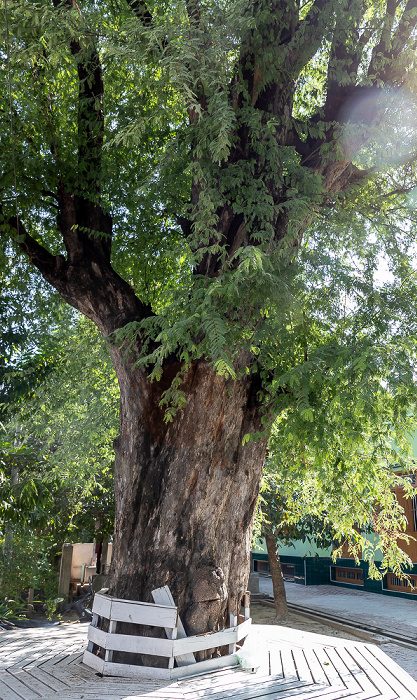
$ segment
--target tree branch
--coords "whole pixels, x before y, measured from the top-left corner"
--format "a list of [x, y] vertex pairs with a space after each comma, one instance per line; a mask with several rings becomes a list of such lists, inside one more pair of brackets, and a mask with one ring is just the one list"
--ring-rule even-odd
[[6, 221], [1, 211], [1, 216], [3, 223], [8, 225], [12, 239], [16, 241], [19, 246], [28, 256], [32, 264], [37, 267], [47, 281], [54, 286], [54, 282], [60, 266], [63, 260], [62, 256], [54, 256], [35, 240], [27, 231], [20, 218], [13, 217]]
[[[324, 112], [324, 120], [328, 122], [336, 121], [342, 106], [351, 95], [355, 89], [357, 82], [359, 66], [363, 50], [365, 45], [359, 36], [359, 25], [364, 9], [362, 0], [356, 0], [340, 7], [339, 14], [334, 32], [328, 65], [327, 80], [327, 91]], [[345, 17], [348, 11], [349, 16]]]
[[398, 4], [393, 0], [387, 0], [387, 10], [383, 27], [378, 45], [374, 48], [368, 70], [368, 77], [376, 84], [380, 81], [387, 83], [398, 79], [402, 84], [404, 77], [404, 70], [398, 67], [396, 64], [411, 38], [417, 22], [417, 0], [409, 0], [405, 8], [394, 34], [391, 34], [395, 16], [395, 10]]
[[298, 76], [299, 72], [304, 68], [314, 55], [318, 49], [323, 38], [325, 32], [329, 27], [331, 18], [337, 5], [337, 0], [315, 0], [315, 1], [305, 19], [300, 21], [297, 29], [288, 47], [285, 64], [285, 68], [293, 76]]
[[146, 27], [150, 25], [152, 21], [152, 15], [149, 10], [146, 4], [143, 0], [125, 0], [130, 7], [136, 16], [142, 23]]
[[138, 321], [153, 315], [152, 308], [137, 298], [132, 288], [112, 268], [110, 264], [106, 265], [102, 261], [98, 264], [95, 258], [83, 260], [83, 264], [72, 264], [61, 255], [54, 256], [29, 234], [21, 220], [14, 217], [6, 220], [0, 210], [0, 219], [9, 230], [10, 235], [24, 253], [28, 256], [30, 261], [40, 272], [46, 281], [56, 289], [65, 301], [92, 320], [106, 336], [133, 321]]
[[[278, 115], [286, 104], [286, 112], [291, 113], [295, 81], [300, 71], [314, 55], [319, 47], [334, 10], [335, 0], [316, 0], [305, 19], [300, 21], [295, 17], [294, 8], [280, 0], [275, 2], [266, 23], [261, 13], [258, 25], [255, 26], [242, 49], [240, 61], [240, 72], [247, 86], [247, 90], [253, 106], [258, 109]], [[276, 56], [272, 64], [270, 59], [265, 63], [264, 56], [272, 53]], [[284, 142], [288, 125], [285, 125], [282, 137]], [[262, 44], [262, 52], [258, 51]]]

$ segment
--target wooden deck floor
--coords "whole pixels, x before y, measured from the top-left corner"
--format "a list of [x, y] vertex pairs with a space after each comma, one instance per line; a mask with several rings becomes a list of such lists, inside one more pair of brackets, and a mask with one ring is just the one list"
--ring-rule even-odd
[[190, 679], [173, 682], [136, 681], [97, 676], [93, 671], [82, 664], [82, 653], [86, 644], [87, 624], [49, 628], [0, 632], [0, 700], [82, 700], [225, 700], [231, 698], [238, 700], [285, 700], [290, 697], [299, 700], [337, 700], [342, 697], [357, 700], [417, 700], [417, 683], [375, 645], [334, 638], [271, 625], [254, 625], [254, 631], [264, 643], [263, 665], [255, 675], [236, 668], [223, 670]]

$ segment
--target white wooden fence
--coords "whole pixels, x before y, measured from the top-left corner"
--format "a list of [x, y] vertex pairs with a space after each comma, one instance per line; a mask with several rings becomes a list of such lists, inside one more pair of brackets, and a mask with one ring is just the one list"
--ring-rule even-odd
[[[217, 647], [228, 646], [230, 651], [235, 651], [235, 645], [246, 637], [249, 632], [251, 624], [250, 618], [239, 624], [218, 632], [186, 637], [176, 605], [169, 605], [131, 601], [114, 598], [101, 593], [96, 593], [93, 605], [93, 619], [88, 631], [88, 646], [83, 657], [84, 663], [103, 675], [135, 678], [174, 679], [190, 676], [238, 664], [235, 652], [199, 662], [195, 662], [194, 653]], [[138, 655], [144, 654], [168, 659], [167, 668], [159, 668], [113, 661], [113, 653], [118, 651]], [[122, 634], [116, 632], [118, 622], [164, 628], [167, 638]], [[153, 592], [154, 599], [173, 600], [169, 590], [166, 586]], [[246, 617], [250, 609], [245, 608]], [[103, 631], [103, 627], [108, 627], [108, 631]]]

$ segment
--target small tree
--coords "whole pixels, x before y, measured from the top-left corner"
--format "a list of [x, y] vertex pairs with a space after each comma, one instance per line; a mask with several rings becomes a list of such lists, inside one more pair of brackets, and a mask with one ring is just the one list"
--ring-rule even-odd
[[[279, 553], [279, 544], [289, 545], [298, 540], [314, 542], [319, 546], [326, 547], [333, 543], [334, 531], [330, 524], [323, 518], [308, 513], [308, 507], [304, 500], [304, 505], [299, 514], [299, 519], [294, 519], [294, 515], [288, 510], [288, 500], [282, 493], [282, 483], [273, 477], [266, 475], [263, 479], [258, 505], [260, 514], [260, 535], [265, 539], [272, 580], [275, 609], [277, 622], [285, 620], [288, 615], [288, 610], [284, 580]], [[299, 501], [303, 498], [299, 492], [291, 496]]]

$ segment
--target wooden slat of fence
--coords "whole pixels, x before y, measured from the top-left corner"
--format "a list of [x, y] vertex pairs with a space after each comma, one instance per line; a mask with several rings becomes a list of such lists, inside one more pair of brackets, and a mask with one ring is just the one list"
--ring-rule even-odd
[[[219, 668], [230, 665], [237, 665], [237, 658], [235, 653], [227, 656], [209, 659], [195, 663], [186, 673], [188, 677], [190, 674], [195, 675], [203, 673], [208, 673], [214, 671]], [[171, 670], [172, 678], [176, 679], [184, 677], [185, 673], [183, 666]]]
[[174, 656], [180, 654], [193, 653], [204, 650], [231, 644], [238, 641], [247, 635], [250, 629], [251, 623], [250, 619], [240, 625], [232, 628], [227, 628], [218, 632], [212, 633], [206, 635], [186, 637], [181, 639], [178, 639], [173, 642]]
[[141, 666], [111, 662], [105, 661], [103, 673], [106, 675], [115, 676], [125, 678], [136, 678], [140, 679], [141, 677], [154, 679], [169, 680], [170, 678], [170, 669], [166, 668], [141, 667]]
[[[167, 606], [175, 607], [174, 599], [168, 586], [164, 586], [152, 591], [152, 596], [155, 603], [162, 605], [169, 605]], [[196, 660], [193, 653], [176, 654], [176, 662], [178, 666], [184, 666], [196, 663]], [[187, 637], [182, 621], [178, 614], [177, 623], [177, 639], [182, 639]], [[164, 628], [168, 639], [173, 639], [173, 630], [169, 628]]]
[[108, 598], [104, 595], [100, 594], [96, 594], [93, 605], [93, 613], [112, 620], [123, 622], [131, 622], [137, 624], [172, 628], [176, 626], [177, 618], [177, 608], [170, 606], [160, 605], [153, 603], [148, 603], [129, 601], [113, 598]]
[[92, 610], [93, 614], [99, 615], [108, 619], [110, 618], [111, 604], [111, 600], [107, 596], [97, 593], [94, 597]]
[[127, 607], [126, 601], [118, 601], [113, 599], [111, 606], [111, 616], [112, 620], [152, 626], [174, 628], [177, 620], [177, 609], [164, 606], [158, 606], [155, 604], [150, 604], [146, 605], [142, 603], [139, 606], [133, 603]]
[[141, 653], [166, 657], [171, 657], [173, 654], [173, 647], [174, 641], [155, 637], [147, 637], [118, 634], [108, 634], [96, 628], [90, 627], [88, 631], [88, 639], [102, 648], [107, 650], [116, 651], [123, 651], [133, 653]]

